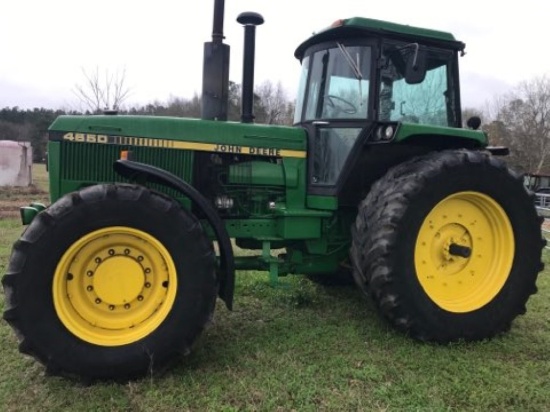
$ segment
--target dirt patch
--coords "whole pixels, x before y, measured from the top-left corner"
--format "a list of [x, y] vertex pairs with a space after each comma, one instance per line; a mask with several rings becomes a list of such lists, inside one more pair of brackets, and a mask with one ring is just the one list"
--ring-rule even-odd
[[0, 219], [9, 218], [15, 218], [19, 217], [19, 208], [22, 206], [26, 206], [33, 202], [40, 202], [45, 204], [49, 204], [49, 196], [47, 192], [33, 185], [26, 187], [20, 187], [0, 186]]

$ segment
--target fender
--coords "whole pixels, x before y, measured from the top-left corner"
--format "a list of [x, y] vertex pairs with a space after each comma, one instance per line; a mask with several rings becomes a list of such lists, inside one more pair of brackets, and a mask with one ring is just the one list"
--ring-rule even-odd
[[115, 172], [122, 176], [131, 180], [143, 180], [159, 184], [173, 189], [181, 193], [187, 197], [201, 209], [205, 214], [207, 221], [211, 225], [219, 245], [220, 253], [220, 274], [221, 276], [219, 294], [220, 298], [224, 301], [228, 309], [232, 311], [235, 280], [235, 264], [232, 246], [227, 231], [223, 222], [217, 213], [204, 196], [188, 183], [168, 171], [147, 164], [126, 160], [118, 160], [112, 165]]

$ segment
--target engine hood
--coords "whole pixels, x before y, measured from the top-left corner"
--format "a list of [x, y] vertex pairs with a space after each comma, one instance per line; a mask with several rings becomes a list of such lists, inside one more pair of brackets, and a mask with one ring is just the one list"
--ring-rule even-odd
[[275, 157], [305, 157], [307, 148], [306, 133], [303, 129], [294, 127], [250, 124], [171, 117], [104, 115], [103, 115], [91, 116], [59, 116], [49, 128], [50, 140], [105, 144], [115, 144], [131, 146], [145, 146], [227, 153], [231, 153]]

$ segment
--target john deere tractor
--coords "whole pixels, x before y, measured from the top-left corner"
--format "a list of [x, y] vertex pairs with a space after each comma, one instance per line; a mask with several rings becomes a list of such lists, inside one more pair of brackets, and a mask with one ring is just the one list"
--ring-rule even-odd
[[[236, 19], [245, 27], [242, 122], [227, 122], [229, 45], [223, 43], [223, 1], [216, 0], [212, 41], [205, 44], [202, 119], [118, 115], [60, 116], [49, 128], [48, 160], [51, 197], [50, 207], [35, 204], [22, 208], [22, 222], [28, 226], [14, 247], [3, 283], [5, 294], [4, 317], [17, 333], [21, 351], [43, 363], [49, 373], [92, 380], [133, 378], [167, 366], [187, 352], [212, 316], [218, 296], [231, 310], [236, 271], [265, 270], [274, 284], [280, 275], [351, 276], [391, 325], [415, 339], [442, 343], [486, 339], [508, 330], [516, 316], [525, 312], [527, 299], [536, 291], [536, 278], [542, 267], [540, 221], [521, 177], [509, 169], [498, 156], [507, 154], [507, 148], [490, 146], [477, 117], [462, 127], [458, 61], [466, 46], [449, 33], [357, 17], [340, 20], [304, 41], [294, 53], [302, 68], [293, 127], [253, 124], [254, 31], [264, 20], [258, 13], [245, 12]], [[231, 239], [241, 248], [260, 251], [255, 256], [234, 256]]]

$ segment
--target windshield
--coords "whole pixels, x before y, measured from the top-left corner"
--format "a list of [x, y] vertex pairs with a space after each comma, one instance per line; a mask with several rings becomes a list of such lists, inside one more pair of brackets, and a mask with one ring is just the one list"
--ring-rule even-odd
[[[366, 119], [368, 110], [370, 73], [371, 69], [371, 48], [367, 46], [345, 46], [341, 43], [336, 43], [333, 48], [318, 51], [304, 59], [299, 92], [295, 115], [295, 123], [299, 123], [302, 118], [306, 121], [324, 119]], [[309, 74], [309, 88], [305, 87]]]

